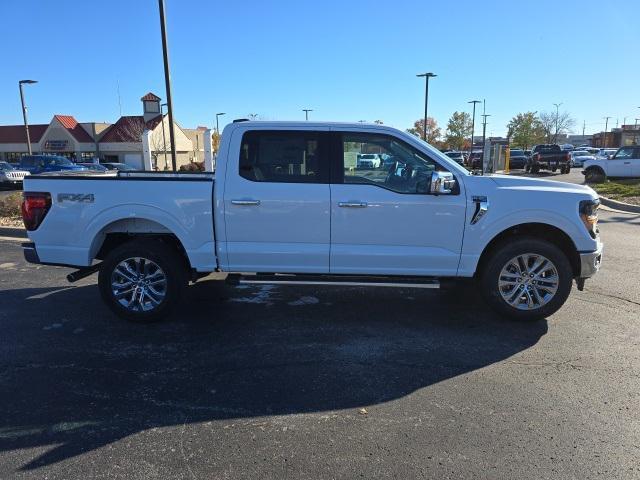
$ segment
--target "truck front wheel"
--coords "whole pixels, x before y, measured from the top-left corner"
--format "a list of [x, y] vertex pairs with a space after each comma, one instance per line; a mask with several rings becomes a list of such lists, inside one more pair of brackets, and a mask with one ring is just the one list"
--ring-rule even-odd
[[485, 263], [479, 279], [483, 295], [491, 307], [499, 313], [518, 320], [535, 320], [547, 317], [554, 313], [563, 305], [571, 291], [573, 277], [571, 265], [565, 254], [555, 245], [547, 241], [529, 237], [522, 237], [515, 240], [501, 244]]
[[122, 318], [139, 323], [148, 323], [159, 320], [167, 314], [181, 298], [182, 290], [187, 282], [186, 270], [175, 251], [161, 241], [155, 239], [132, 240], [114, 249], [105, 259], [100, 269], [98, 283], [102, 298], [112, 311]]

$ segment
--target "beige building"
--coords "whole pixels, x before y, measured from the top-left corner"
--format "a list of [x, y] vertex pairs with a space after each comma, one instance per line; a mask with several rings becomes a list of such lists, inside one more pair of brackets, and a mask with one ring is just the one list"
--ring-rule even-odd
[[[49, 124], [37, 124], [29, 126], [32, 150], [34, 154], [55, 154], [65, 156], [75, 161], [90, 161], [95, 157], [104, 162], [119, 162], [128, 164], [139, 169], [144, 169], [143, 158], [142, 135], [147, 130], [151, 131], [150, 146], [154, 167], [160, 170], [171, 169], [171, 154], [168, 115], [159, 113], [161, 99], [151, 92], [141, 98], [143, 109], [142, 116], [123, 116], [113, 124], [92, 122], [80, 123], [71, 115], [55, 115]], [[204, 161], [204, 126], [193, 129], [183, 129], [174, 121], [174, 132], [178, 167], [194, 161]], [[22, 125], [0, 126], [0, 159], [16, 163], [21, 156], [27, 153], [26, 136], [23, 124]]]

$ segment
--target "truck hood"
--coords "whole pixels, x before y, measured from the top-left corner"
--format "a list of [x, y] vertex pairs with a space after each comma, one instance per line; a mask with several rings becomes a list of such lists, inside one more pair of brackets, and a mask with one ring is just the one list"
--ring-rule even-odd
[[534, 192], [565, 193], [578, 194], [594, 199], [598, 197], [597, 193], [588, 186], [538, 178], [534, 178], [495, 174], [486, 176], [494, 182], [500, 187], [504, 189], [523, 190]]

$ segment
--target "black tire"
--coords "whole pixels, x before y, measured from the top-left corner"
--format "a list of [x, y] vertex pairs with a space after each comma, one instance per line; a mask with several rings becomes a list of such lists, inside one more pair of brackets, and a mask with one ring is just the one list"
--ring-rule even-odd
[[[158, 239], [138, 239], [126, 243], [114, 249], [103, 262], [99, 272], [98, 281], [99, 290], [104, 301], [111, 310], [120, 317], [129, 321], [139, 323], [150, 323], [160, 320], [167, 315], [180, 300], [184, 289], [188, 282], [187, 269], [181, 255], [169, 246]], [[120, 273], [114, 273], [115, 269], [123, 262], [129, 260], [133, 262], [126, 265], [135, 265], [135, 259], [143, 259], [142, 270], [146, 273], [150, 270], [145, 270], [144, 266], [148, 267], [157, 266], [165, 281], [159, 286], [153, 284], [154, 291], [163, 294], [161, 300], [159, 295], [151, 295], [146, 292], [147, 302], [138, 302], [138, 308], [134, 305], [130, 308], [126, 308], [120, 301], [126, 302], [129, 295], [122, 295], [119, 301], [112, 287], [112, 280]], [[156, 282], [153, 277], [159, 271], [154, 269], [149, 274], [148, 284]], [[129, 280], [124, 281], [121, 294], [127, 291]], [[145, 298], [144, 294], [139, 298]]]
[[599, 168], [595, 167], [590, 167], [585, 172], [585, 183], [602, 183], [606, 180], [606, 176], [603, 170]]
[[540, 170], [540, 167], [537, 165], [532, 165], [531, 168], [531, 173], [534, 174], [538, 174]]
[[[552, 315], [564, 304], [572, 289], [573, 273], [571, 265], [565, 254], [556, 246], [550, 242], [532, 237], [522, 237], [500, 244], [485, 262], [478, 278], [483, 296], [489, 305], [497, 312], [515, 320], [528, 321], [538, 320]], [[507, 302], [504, 298], [499, 285], [499, 281], [510, 277], [502, 276], [503, 268], [507, 268], [513, 258], [527, 254], [543, 257], [549, 261], [557, 273], [558, 280], [556, 292], [544, 304], [532, 309], [519, 309]], [[505, 286], [504, 294], [513, 297], [517, 302], [518, 299], [535, 298], [531, 294], [522, 292], [518, 295], [512, 295]], [[524, 288], [523, 280], [518, 280], [519, 284], [515, 284], [512, 292], [516, 292], [516, 288]], [[546, 278], [540, 278], [538, 282], [543, 283]], [[537, 288], [528, 283], [529, 288]], [[539, 293], [541, 285], [537, 285]], [[516, 273], [507, 275], [518, 276]], [[527, 281], [533, 281], [524, 276]], [[535, 263], [534, 256], [531, 261]], [[545, 274], [543, 269], [540, 273]]]

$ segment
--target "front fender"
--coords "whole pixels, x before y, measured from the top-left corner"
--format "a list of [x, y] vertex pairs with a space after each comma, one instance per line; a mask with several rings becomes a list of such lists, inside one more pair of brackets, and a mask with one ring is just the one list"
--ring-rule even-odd
[[561, 213], [543, 209], [532, 209], [518, 210], [507, 214], [487, 215], [475, 225], [471, 225], [467, 222], [458, 273], [461, 276], [473, 276], [481, 255], [489, 243], [500, 234], [516, 226], [527, 224], [546, 224], [561, 230], [570, 237], [578, 251], [589, 251], [594, 249], [595, 242], [588, 234], [579, 217], [576, 206], [575, 219]]

